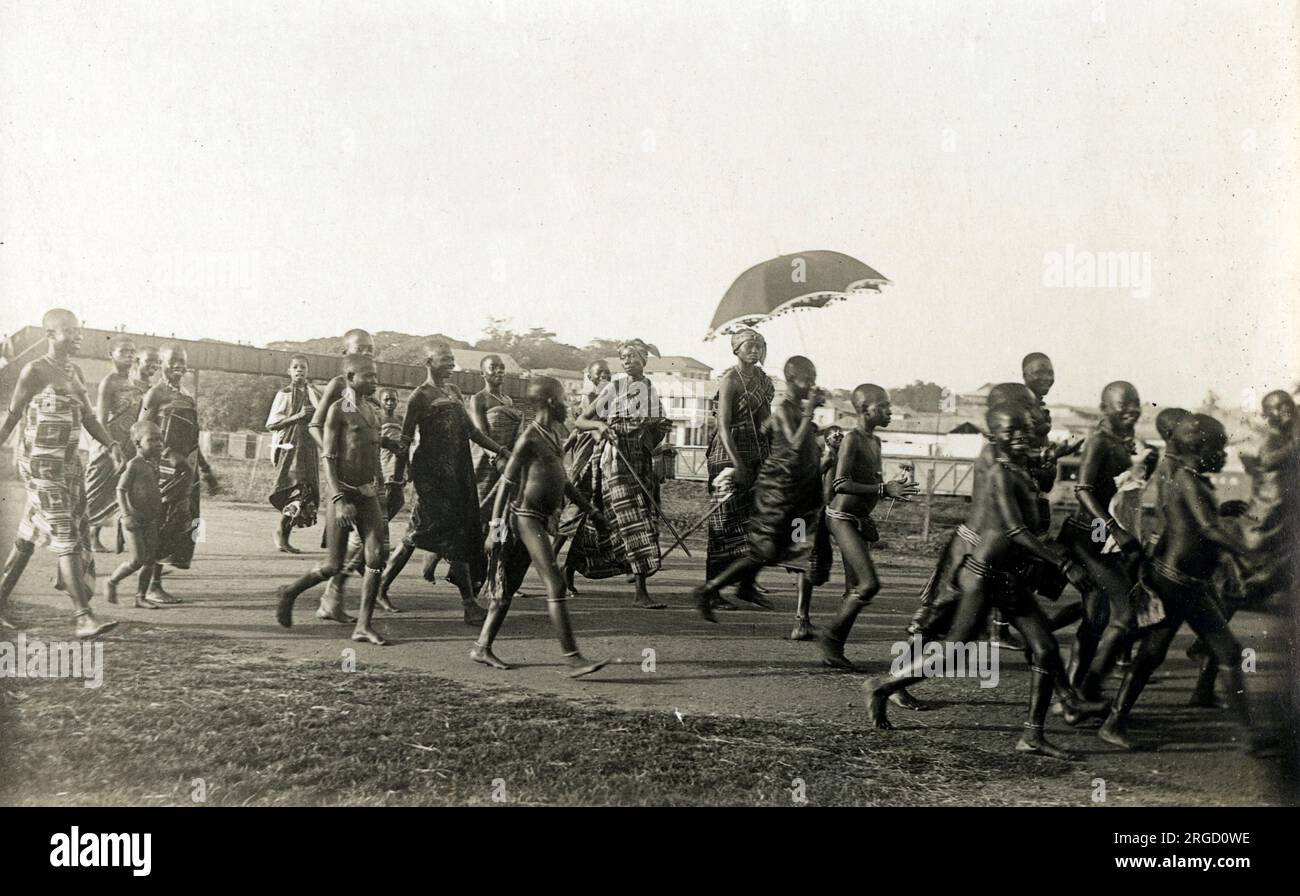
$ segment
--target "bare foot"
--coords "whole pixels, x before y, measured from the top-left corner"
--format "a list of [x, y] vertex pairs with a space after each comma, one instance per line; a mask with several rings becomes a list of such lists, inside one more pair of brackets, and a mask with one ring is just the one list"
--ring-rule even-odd
[[394, 605], [386, 594], [380, 594], [377, 598], [376, 604], [379, 609], [391, 614], [400, 614], [402, 611]]
[[88, 639], [96, 637], [116, 627], [120, 623], [112, 621], [99, 622], [88, 609], [77, 614], [75, 634], [78, 639]]
[[806, 619], [798, 618], [789, 636], [789, 640], [798, 641], [811, 641], [816, 639], [817, 635], [815, 630], [810, 621]]
[[926, 704], [913, 696], [906, 688], [895, 691], [889, 698], [889, 702], [904, 709], [911, 711], [924, 711], [929, 708]]
[[822, 654], [822, 664], [828, 667], [851, 672], [858, 671], [856, 666], [844, 655], [844, 642], [836, 640], [824, 632], [818, 635], [816, 639], [819, 649]]
[[1128, 737], [1124, 725], [1116, 721], [1113, 715], [1098, 729], [1098, 737], [1105, 742], [1129, 751], [1136, 751], [1144, 749], [1144, 745]]
[[510, 670], [512, 667], [497, 657], [493, 652], [490, 647], [481, 646], [476, 643], [471, 649], [469, 653], [470, 659], [478, 663], [502, 670]]
[[281, 586], [277, 591], [277, 599], [276, 620], [283, 627], [289, 628], [292, 627], [292, 611], [294, 602], [294, 598], [289, 594], [287, 586]]
[[1016, 751], [1046, 756], [1052, 758], [1069, 761], [1076, 761], [1079, 757], [1075, 754], [1051, 744], [1043, 735], [1041, 731], [1024, 733], [1015, 746]]
[[870, 678], [862, 685], [867, 697], [867, 712], [869, 724], [880, 730], [893, 730], [893, 726], [887, 718], [887, 708], [889, 696], [884, 687], [887, 682], [874, 678]]
[[[134, 607], [148, 609], [157, 609], [161, 606], [149, 599], [147, 595], [137, 594], [134, 600]], [[111, 602], [116, 603], [116, 599]]]
[[11, 622], [3, 616], [0, 616], [0, 629], [16, 630], [17, 627]]
[[694, 589], [692, 594], [698, 614], [706, 621], [713, 623], [717, 622], [713, 613], [714, 601], [717, 591], [703, 585]]
[[598, 671], [608, 664], [609, 660], [587, 661], [580, 653], [565, 658], [571, 668], [567, 674], [569, 678], [579, 678]]
[[110, 604], [118, 604], [117, 587], [117, 583], [113, 582], [111, 578], [104, 580], [104, 586], [103, 590], [106, 602]]
[[653, 610], [667, 609], [667, 604], [659, 602], [652, 601], [648, 595], [637, 595], [634, 599], [634, 606], [640, 609]]
[[159, 585], [156, 584], [150, 587], [148, 594], [149, 599], [154, 602], [160, 604], [171, 605], [180, 604], [182, 601], [169, 593]]
[[355, 642], [367, 642], [379, 646], [387, 646], [389, 642], [372, 628], [358, 626], [351, 635], [351, 640]]
[[99, 538], [98, 532], [97, 530], [91, 539], [91, 550], [95, 553], [110, 553], [109, 549], [103, 545]]
[[338, 590], [331, 586], [325, 590], [316, 613], [317, 618], [324, 620], [331, 620], [343, 624], [355, 623], [356, 619], [347, 613], [344, 608], [342, 596]]

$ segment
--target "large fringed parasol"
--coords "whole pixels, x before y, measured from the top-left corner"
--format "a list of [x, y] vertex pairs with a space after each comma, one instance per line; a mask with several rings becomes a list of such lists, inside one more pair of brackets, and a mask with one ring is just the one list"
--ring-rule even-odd
[[741, 274], [727, 291], [714, 314], [706, 339], [730, 333], [739, 328], [755, 325], [800, 308], [819, 308], [865, 291], [878, 292], [891, 281], [861, 261], [839, 252], [817, 250], [780, 256], [758, 264]]

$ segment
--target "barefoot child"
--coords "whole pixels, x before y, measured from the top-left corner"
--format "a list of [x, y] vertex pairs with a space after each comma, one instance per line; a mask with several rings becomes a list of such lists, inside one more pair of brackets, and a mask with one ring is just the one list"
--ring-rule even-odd
[[546, 585], [548, 610], [572, 678], [582, 677], [603, 667], [608, 661], [589, 662], [579, 652], [567, 611], [565, 586], [552, 549], [551, 538], [566, 495], [589, 514], [594, 508], [566, 479], [562, 447], [565, 432], [563, 422], [566, 412], [562, 387], [553, 377], [535, 377], [529, 384], [529, 397], [538, 409], [538, 415], [519, 437], [496, 496], [485, 549], [491, 554], [489, 586], [492, 596], [481, 633], [470, 653], [470, 659], [502, 670], [511, 668], [494, 654], [491, 647], [510, 608], [511, 601], [531, 562], [541, 575]]
[[134, 607], [154, 609], [161, 605], [150, 599], [148, 594], [159, 554], [160, 521], [163, 517], [159, 467], [163, 446], [163, 436], [158, 426], [151, 421], [139, 420], [132, 425], [130, 434], [134, 447], [134, 454], [121, 473], [116, 488], [116, 495], [130, 559], [122, 563], [105, 582], [104, 590], [107, 603], [117, 604], [117, 586], [135, 572], [140, 571]]
[[[976, 543], [955, 574], [962, 595], [946, 640], [965, 645], [978, 635], [990, 606], [1000, 607], [1025, 640], [1031, 655], [1032, 685], [1028, 721], [1015, 749], [1060, 758], [1072, 758], [1070, 754], [1049, 743], [1042, 734], [1053, 688], [1061, 672], [1057, 645], [1037, 604], [1017, 570], [1027, 556], [1035, 556], [1055, 565], [1077, 587], [1088, 585], [1085, 571], [1072, 561], [1058, 556], [1034, 534], [1039, 494], [1027, 467], [1032, 446], [1032, 425], [1025, 407], [1004, 403], [987, 411], [986, 421], [995, 457], [967, 523]], [[868, 718], [875, 727], [888, 730], [887, 703], [894, 692], [923, 680], [923, 671], [932, 658], [917, 657], [886, 679], [871, 679], [864, 685], [868, 698]]]
[[737, 584], [736, 597], [770, 610], [773, 605], [752, 589], [755, 576], [766, 565], [781, 566], [799, 572], [800, 601], [806, 603], [804, 593], [813, 587], [809, 578], [810, 560], [823, 508], [820, 454], [815, 438], [814, 411], [825, 401], [825, 394], [816, 387], [816, 368], [809, 359], [797, 355], [788, 360], [783, 369], [788, 392], [765, 424], [772, 450], [759, 468], [755, 484], [754, 509], [746, 528], [748, 554], [733, 561], [724, 571], [696, 589], [693, 594], [700, 616], [715, 623], [714, 608], [721, 588]]
[[857, 669], [844, 655], [844, 645], [859, 613], [878, 593], [880, 586], [868, 545], [880, 538], [871, 514], [881, 497], [906, 501], [919, 491], [919, 485], [902, 478], [887, 483], [883, 480], [881, 441], [875, 434], [876, 428], [888, 426], [892, 417], [889, 396], [883, 388], [873, 384], [861, 384], [852, 392], [852, 403], [859, 416], [859, 424], [847, 433], [839, 450], [833, 489], [834, 495], [825, 511], [827, 524], [854, 583], [833, 623], [819, 634], [818, 642], [825, 665], [849, 671]]
[[[1083, 447], [1075, 493], [1080, 506], [1065, 522], [1057, 539], [1073, 559], [1084, 566], [1095, 586], [1083, 594], [1083, 617], [1079, 626], [1069, 670], [1069, 682], [1091, 701], [1099, 698], [1102, 681], [1135, 631], [1129, 593], [1133, 584], [1128, 568], [1140, 552], [1140, 542], [1121, 527], [1109, 508], [1117, 491], [1116, 478], [1129, 469], [1135, 452], [1134, 427], [1142, 411], [1137, 390], [1129, 382], [1117, 381], [1106, 385], [1100, 400], [1101, 419]], [[1102, 553], [1108, 536], [1113, 539], [1120, 552]]]
[[[1223, 469], [1227, 437], [1222, 425], [1208, 415], [1196, 414], [1183, 418], [1176, 426], [1169, 445], [1174, 449], [1173, 474], [1161, 487], [1160, 498], [1164, 530], [1150, 557], [1142, 563], [1137, 597], [1142, 615], [1155, 621], [1141, 631], [1132, 662], [1119, 688], [1111, 712], [1097, 734], [1105, 742], [1131, 750], [1140, 746], [1127, 736], [1127, 719], [1153, 672], [1163, 663], [1171, 642], [1184, 620], [1212, 651], [1226, 680], [1225, 696], [1240, 730], [1249, 733], [1250, 719], [1240, 659], [1241, 649], [1212, 594], [1211, 577], [1220, 561], [1221, 549], [1239, 555], [1247, 550], [1238, 525], [1219, 517], [1213, 498], [1213, 488], [1204, 475]], [[1247, 737], [1248, 747], [1256, 743]]]
[[[319, 619], [327, 619], [346, 624], [356, 621], [346, 612], [344, 594], [348, 571], [345, 564], [339, 567], [322, 596], [316, 614]], [[308, 427], [309, 432], [320, 450], [324, 451], [324, 426], [330, 407], [344, 395], [348, 388], [345, 374], [339, 374], [331, 379], [321, 393]], [[347, 331], [343, 337], [343, 358], [355, 356], [373, 357], [375, 349], [372, 336], [365, 329], [355, 328]], [[328, 547], [328, 531], [324, 536], [325, 546]], [[360, 543], [353, 543], [352, 548], [361, 549]]]
[[387, 549], [385, 544], [386, 520], [379, 497], [382, 484], [376, 475], [379, 459], [380, 422], [377, 405], [367, 400], [374, 392], [379, 379], [373, 360], [365, 355], [351, 355], [343, 363], [347, 389], [331, 407], [324, 424], [324, 455], [326, 480], [332, 494], [327, 520], [328, 555], [325, 564], [278, 591], [277, 620], [284, 627], [291, 627], [293, 603], [302, 592], [331, 578], [345, 562], [350, 532], [355, 531], [364, 545], [365, 569], [362, 599], [352, 640], [383, 646], [388, 643], [371, 625]]

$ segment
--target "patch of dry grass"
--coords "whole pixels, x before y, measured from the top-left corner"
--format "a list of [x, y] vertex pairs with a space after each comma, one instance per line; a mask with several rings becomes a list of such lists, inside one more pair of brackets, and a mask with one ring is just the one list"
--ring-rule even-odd
[[[127, 625], [105, 645], [105, 685], [94, 691], [74, 681], [8, 679], [1, 681], [0, 804], [191, 805], [197, 779], [202, 779], [208, 805], [434, 805], [492, 803], [494, 792], [513, 804], [792, 805], [796, 777], [805, 781], [807, 802], [814, 805], [997, 804], [1013, 800], [999, 783], [1035, 778], [1045, 783], [1069, 770], [1029, 758], [968, 748], [927, 749], [914, 739], [889, 738], [855, 727], [627, 711], [524, 693], [484, 692], [429, 675], [383, 670], [344, 673], [334, 664], [269, 658], [248, 645], [212, 636]], [[61, 631], [65, 620], [48, 611], [24, 607], [28, 629]]]

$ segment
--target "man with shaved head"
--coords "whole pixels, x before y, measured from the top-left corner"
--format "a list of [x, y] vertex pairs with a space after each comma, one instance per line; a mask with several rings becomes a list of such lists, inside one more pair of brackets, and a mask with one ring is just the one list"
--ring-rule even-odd
[[80, 320], [70, 311], [57, 309], [47, 312], [41, 321], [47, 337], [47, 354], [24, 365], [0, 425], [0, 444], [6, 442], [17, 425], [23, 425], [18, 466], [28, 497], [0, 581], [0, 629], [14, 627], [5, 619], [8, 600], [38, 543], [47, 544], [58, 559], [59, 587], [69, 595], [74, 607], [75, 636], [92, 638], [114, 627], [117, 622], [97, 620], [88, 606], [94, 589], [94, 567], [90, 544], [84, 473], [78, 452], [79, 435], [83, 428], [103, 447], [111, 449], [115, 440], [95, 416], [80, 368], [73, 362], [83, 339]]

